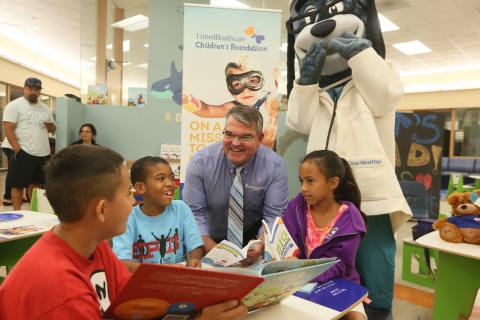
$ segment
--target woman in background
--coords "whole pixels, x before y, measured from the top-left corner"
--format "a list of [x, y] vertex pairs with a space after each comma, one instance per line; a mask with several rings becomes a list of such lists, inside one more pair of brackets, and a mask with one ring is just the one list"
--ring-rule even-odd
[[72, 145], [81, 144], [88, 144], [97, 145], [95, 139], [97, 132], [93, 124], [87, 123], [81, 126], [79, 130], [80, 139], [72, 143]]

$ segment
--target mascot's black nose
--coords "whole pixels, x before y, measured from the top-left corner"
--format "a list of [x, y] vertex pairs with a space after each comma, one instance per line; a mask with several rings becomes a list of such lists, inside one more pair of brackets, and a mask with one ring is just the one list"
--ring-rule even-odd
[[461, 205], [461, 209], [467, 209], [467, 205]]
[[316, 37], [325, 37], [329, 35], [335, 28], [336, 26], [336, 22], [335, 20], [331, 20], [329, 19], [316, 24], [310, 30], [311, 34]]

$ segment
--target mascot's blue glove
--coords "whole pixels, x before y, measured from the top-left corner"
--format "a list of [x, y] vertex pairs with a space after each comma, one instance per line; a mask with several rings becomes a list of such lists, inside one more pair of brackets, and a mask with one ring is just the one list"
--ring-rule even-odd
[[344, 32], [338, 37], [332, 38], [328, 44], [328, 49], [338, 53], [347, 60], [351, 59], [351, 58], [367, 48], [371, 47], [371, 42], [367, 39], [359, 38], [353, 34], [348, 32]]
[[310, 85], [318, 83], [320, 79], [321, 75], [325, 62], [327, 51], [325, 47], [325, 43], [321, 42], [312, 44], [305, 57], [301, 62], [300, 73], [298, 84], [303, 85]]

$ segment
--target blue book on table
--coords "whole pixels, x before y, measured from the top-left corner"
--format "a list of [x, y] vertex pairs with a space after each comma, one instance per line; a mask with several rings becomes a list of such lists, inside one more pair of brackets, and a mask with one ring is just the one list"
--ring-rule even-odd
[[348, 311], [360, 302], [367, 296], [368, 292], [366, 288], [358, 284], [342, 279], [333, 279], [323, 284], [318, 283], [310, 293], [308, 289], [306, 289], [307, 293], [301, 290], [294, 293], [295, 297], [296, 296], [342, 313]]

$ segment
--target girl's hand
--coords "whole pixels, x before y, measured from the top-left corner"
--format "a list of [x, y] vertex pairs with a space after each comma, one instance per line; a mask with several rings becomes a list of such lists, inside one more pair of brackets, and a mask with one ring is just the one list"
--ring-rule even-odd
[[292, 256], [287, 256], [289, 257], [285, 257], [285, 260], [298, 260], [298, 257]]

